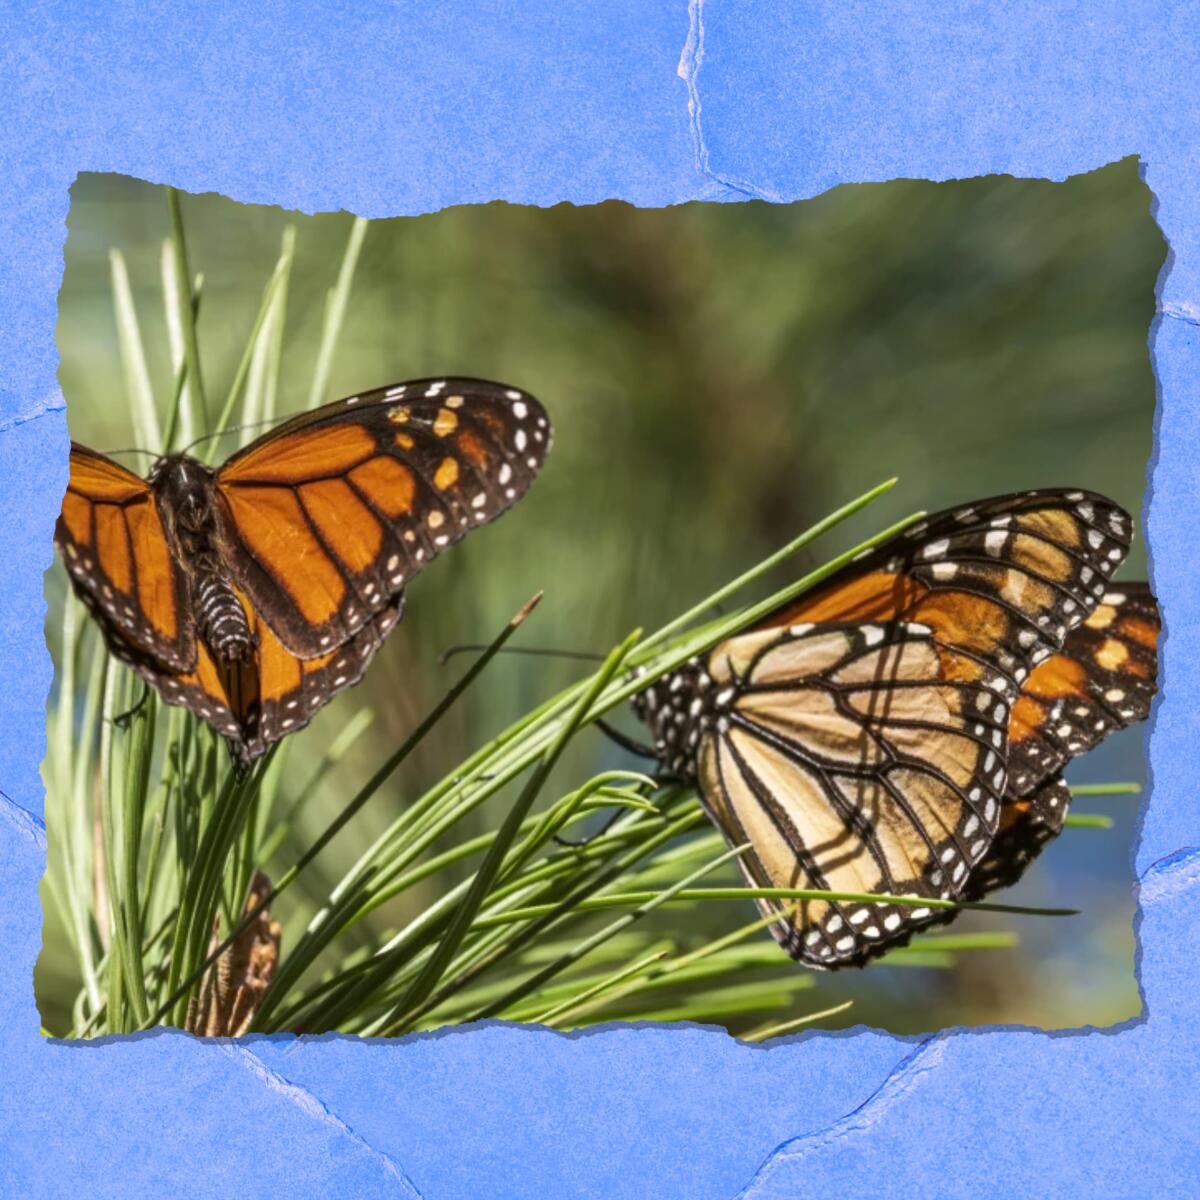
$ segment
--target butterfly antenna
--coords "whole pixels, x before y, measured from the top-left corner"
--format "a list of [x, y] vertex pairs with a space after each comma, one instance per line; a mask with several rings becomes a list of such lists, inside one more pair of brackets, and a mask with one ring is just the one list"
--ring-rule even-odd
[[284, 418], [276, 417], [260, 421], [227, 427], [219, 431], [201, 435], [183, 448], [182, 453], [187, 453], [197, 446], [209, 440], [223, 437], [229, 434], [254, 430], [273, 425]]
[[139, 448], [121, 448], [117, 449], [107, 449], [100, 452], [108, 456], [112, 456], [124, 454], [136, 454], [145, 456], [156, 459], [160, 457], [157, 453]]
[[[546, 657], [553, 657], [595, 662], [603, 661], [606, 656], [589, 652], [540, 647], [503, 647], [500, 652], [510, 654]], [[479, 652], [489, 648], [481, 644], [470, 643], [452, 646], [441, 653], [438, 658], [439, 665], [445, 665], [452, 657], [465, 652]]]

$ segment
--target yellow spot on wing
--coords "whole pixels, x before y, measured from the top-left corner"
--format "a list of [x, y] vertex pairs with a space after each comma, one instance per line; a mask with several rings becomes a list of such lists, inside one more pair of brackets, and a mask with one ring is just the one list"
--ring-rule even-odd
[[1113, 671], [1122, 666], [1129, 659], [1129, 651], [1123, 643], [1112, 638], [1106, 638], [1099, 648], [1096, 653], [1096, 660], [1102, 668], [1108, 671]]
[[445, 490], [451, 487], [459, 480], [459, 465], [456, 459], [452, 457], [446, 457], [437, 468], [434, 477], [434, 481], [439, 490]]
[[445, 437], [457, 428], [458, 420], [457, 415], [448, 408], [440, 408], [433, 426], [433, 432], [439, 437]]

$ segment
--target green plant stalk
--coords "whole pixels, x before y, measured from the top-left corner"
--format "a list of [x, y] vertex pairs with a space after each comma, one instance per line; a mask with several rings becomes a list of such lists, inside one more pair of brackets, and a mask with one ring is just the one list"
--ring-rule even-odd
[[[524, 1003], [504, 1013], [504, 1020], [529, 1021], [546, 1009], [548, 1005], [572, 1001], [583, 991], [611, 978], [614, 970], [628, 970], [630, 954], [641, 954], [657, 960], [676, 949], [675, 943], [667, 936], [652, 943], [639, 939], [635, 946], [622, 946], [622, 953], [616, 957], [606, 953], [612, 945], [622, 945], [622, 938], [613, 939], [603, 947], [598, 947], [595, 956], [598, 969], [589, 973], [572, 975], [535, 993]], [[462, 992], [438, 1010], [438, 1018], [443, 1024], [452, 1021], [457, 1024], [462, 1014], [477, 1009], [486, 1001], [501, 995], [512, 985], [509, 976], [502, 977]], [[518, 963], [522, 967], [538, 965], [531, 955], [522, 955]]]
[[193, 428], [208, 429], [208, 409], [201, 367], [191, 291], [192, 276], [189, 266], [179, 193], [174, 187], [167, 187], [166, 195], [172, 233], [171, 239], [175, 276], [178, 284], [176, 302], [179, 321], [182, 333], [184, 354], [190, 385], [190, 395], [194, 400], [195, 410]]
[[[103, 1001], [90, 922], [94, 866], [91, 852], [91, 791], [88, 786], [95, 747], [94, 731], [100, 708], [105, 667], [105, 652], [98, 638], [91, 638], [91, 661], [84, 701], [83, 722], [84, 736], [76, 741], [73, 725], [76, 700], [76, 662], [83, 655], [84, 641], [78, 621], [83, 612], [73, 596], [67, 595], [64, 610], [64, 664], [55, 733], [55, 745], [58, 781], [56, 789], [70, 809], [64, 825], [67, 836], [55, 839], [61, 846], [74, 943], [88, 1004], [94, 1011]], [[72, 765], [72, 750], [76, 757]]]
[[364, 218], [356, 217], [353, 222], [335, 286], [328, 295], [324, 324], [308, 398], [308, 409], [315, 408], [323, 402], [329, 379], [333, 355], [341, 330], [358, 259], [368, 224]]
[[123, 785], [124, 812], [122, 822], [122, 887], [116, 911], [121, 922], [128, 996], [135, 1021], [142, 1022], [148, 1014], [148, 1003], [145, 989], [142, 956], [143, 933], [141, 919], [141, 900], [139, 880], [139, 856], [154, 740], [154, 732], [157, 710], [157, 698], [151, 693], [146, 695], [137, 712], [130, 716], [124, 751], [125, 767]]
[[119, 814], [115, 795], [116, 775], [114, 760], [113, 718], [118, 710], [118, 682], [116, 665], [110, 661], [107, 665], [103, 688], [102, 717], [99, 763], [104, 792], [100, 812], [103, 870], [107, 894], [108, 949], [108, 1007], [115, 1032], [126, 1032], [128, 1027], [122, 976], [127, 962], [123, 945], [123, 927], [119, 911], [118, 843], [120, 834], [117, 825]]
[[296, 240], [296, 228], [289, 225], [284, 229], [281, 241], [282, 251], [286, 259], [283, 285], [277, 295], [277, 302], [273, 308], [263, 367], [261, 404], [259, 418], [265, 421], [271, 421], [275, 418], [282, 359], [283, 335], [286, 323], [288, 292], [294, 260]]
[[1069, 813], [1064, 819], [1063, 828], [1095, 829], [1110, 830], [1113, 826], [1113, 821], [1111, 817], [1102, 814], [1080, 813]]
[[152, 1025], [179, 1003], [185, 1003], [184, 997], [206, 970], [296, 878], [370, 798], [436, 724], [535, 608], [541, 597], [540, 591], [519, 610], [489, 647], [464, 674], [391, 757], [386, 761], [306, 852], [241, 920], [229, 934], [184, 981], [168, 980], [168, 987], [175, 989], [150, 1020]]
[[[174, 273], [174, 262], [170, 240], [164, 242], [163, 269], [164, 298], [169, 330], [175, 330], [179, 341], [178, 352], [172, 346], [172, 358], [175, 372], [168, 426], [162, 444], [162, 454], [170, 453], [178, 438], [183, 445], [191, 445], [194, 439], [195, 428], [187, 395], [187, 362], [183, 355], [182, 333], [178, 328], [176, 301], [178, 294]], [[192, 292], [192, 322], [198, 321], [203, 294], [203, 276], [197, 276]]]
[[801, 973], [790, 976], [782, 976], [772, 980], [769, 986], [757, 983], [711, 990], [700, 1000], [611, 1019], [619, 1019], [644, 1023], [677, 1023], [685, 1020], [712, 1025], [718, 1017], [732, 1017], [747, 1013], [782, 1007], [792, 1002], [795, 993], [810, 990], [817, 985], [813, 976]]
[[514, 1015], [512, 1019], [532, 1022], [537, 1024], [552, 1025], [557, 1024], [557, 1019], [592, 1000], [603, 999], [617, 987], [632, 977], [637, 977], [662, 960], [671, 952], [667, 949], [662, 949], [651, 953], [616, 971], [607, 974], [595, 984], [572, 996], [540, 1012], [525, 1016]]
[[853, 1000], [838, 1005], [783, 1022], [767, 1023], [743, 1035], [740, 1040], [748, 1042], [762, 1042], [774, 1037], [781, 1036], [824, 1019], [846, 1011], [852, 1007]]
[[[860, 903], [883, 903], [943, 909], [964, 909], [1044, 916], [1077, 916], [1079, 910], [1006, 905], [937, 899], [928, 897], [830, 891], [826, 890], [759, 887], [694, 888], [676, 897], [679, 902], [702, 900], [785, 899], [810, 900], [829, 900]], [[613, 894], [582, 901], [578, 904], [579, 911], [585, 911], [641, 905], [657, 894], [652, 892], [639, 891]], [[482, 927], [532, 919], [545, 915], [552, 910], [553, 905], [539, 905], [480, 917], [478, 924]]]
[[[696, 881], [744, 853], [749, 847], [749, 843], [733, 848], [690, 873], [675, 884], [652, 896], [631, 912], [623, 915], [582, 941], [562, 958], [570, 961], [579, 961], [594, 948], [626, 927], [684, 891]], [[494, 1016], [529, 994], [566, 965], [562, 960], [556, 960], [519, 983], [504, 996], [487, 1005], [478, 1015], [478, 1019]]]
[[120, 354], [125, 376], [125, 386], [137, 442], [141, 447], [158, 449], [162, 444], [162, 437], [142, 339], [124, 256], [115, 248], [109, 251], [111, 278]]
[[[255, 353], [258, 348], [268, 314], [272, 311], [275, 296], [285, 277], [286, 261], [281, 257], [267, 282], [257, 314], [221, 411], [211, 434], [220, 435], [228, 429]], [[202, 459], [210, 466], [213, 462], [220, 444], [220, 436], [211, 436]]]
[[412, 984], [401, 1005], [416, 1018], [475, 920], [484, 901], [499, 873], [505, 857], [522, 823], [567, 743], [581, 723], [600, 693], [622, 664], [640, 637], [640, 631], [635, 631], [610, 654], [547, 750], [519, 797], [507, 814], [496, 837], [489, 848], [470, 888], [422, 972]]
[[[646, 979], [633, 980], [629, 985], [609, 998], [610, 1002], [616, 1000], [650, 985], [652, 981], [661, 980], [667, 984], [675, 982], [678, 973], [705, 959], [725, 952], [794, 911], [796, 905], [787, 907], [778, 914], [759, 918], [701, 946], [689, 953], [667, 962], [661, 968]], [[563, 1020], [572, 1019], [586, 1014], [594, 1005], [573, 1006], [561, 1015]]]

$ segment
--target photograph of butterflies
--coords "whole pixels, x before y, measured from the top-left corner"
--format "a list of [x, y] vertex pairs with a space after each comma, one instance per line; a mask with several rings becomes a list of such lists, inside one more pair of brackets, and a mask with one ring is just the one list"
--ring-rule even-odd
[[46, 927], [34, 982], [45, 1033], [80, 1039], [174, 1024], [204, 1037], [292, 1031], [391, 1037], [495, 1018], [573, 1031], [618, 1020], [715, 1024], [746, 1040], [865, 1024], [902, 1032], [1004, 1022], [1056, 1028], [1111, 1024], [1138, 1013], [1131, 866], [1161, 634], [1140, 523], [1155, 400], [1148, 339], [1165, 248], [1133, 160], [1058, 184], [1007, 178], [846, 186], [807, 202], [527, 208], [496, 203], [386, 220], [299, 214], [107, 175], [81, 175], [72, 191], [57, 336], [73, 448], [47, 588], [47, 637], [57, 672], [48, 707]]

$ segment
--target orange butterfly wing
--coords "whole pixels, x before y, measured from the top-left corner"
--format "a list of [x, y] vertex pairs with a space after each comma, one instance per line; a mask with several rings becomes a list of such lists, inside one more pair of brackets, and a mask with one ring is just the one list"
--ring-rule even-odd
[[543, 407], [526, 392], [465, 378], [415, 382], [362, 394], [297, 417], [232, 457], [216, 475], [227, 560], [237, 583], [285, 647], [299, 658], [316, 658], [345, 643], [384, 611], [423, 567], [472, 528], [492, 520], [510, 507], [529, 487], [550, 446], [550, 426]]
[[1111, 733], [1147, 718], [1156, 689], [1158, 634], [1161, 626], [1156, 602], [1145, 582], [1116, 583], [1082, 624], [1071, 632], [1061, 652], [1045, 660], [1027, 678], [1009, 721], [1009, 778], [1000, 829], [989, 854], [972, 876], [968, 896], [974, 900], [1017, 881], [1045, 844], [1061, 832], [1072, 796], [1061, 774], [1069, 760], [1087, 752]]
[[1133, 525], [1125, 510], [1097, 493], [1048, 489], [976, 502], [922, 519], [768, 619], [766, 625], [874, 620], [910, 620], [930, 626], [939, 641], [992, 662], [1019, 686], [1035, 664], [1061, 647], [1067, 635], [1099, 601], [1114, 570], [1127, 556]]
[[183, 675], [148, 673], [145, 668], [139, 672], [159, 689], [168, 703], [186, 706], [228, 739], [237, 759], [245, 764], [262, 755], [271, 744], [305, 726], [335, 694], [360, 682], [383, 639], [400, 618], [404, 601], [399, 597], [345, 643], [317, 659], [300, 659], [287, 650], [243, 595], [238, 595], [257, 641], [255, 657], [247, 663], [217, 663], [205, 645], [200, 642], [196, 670]]
[[114, 654], [131, 664], [157, 663], [170, 672], [190, 671], [196, 664], [196, 639], [186, 582], [172, 555], [157, 503], [148, 483], [110, 459], [74, 442], [70, 454], [70, 479], [54, 534], [74, 587], [100, 625]]

